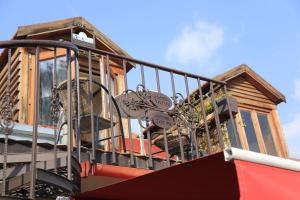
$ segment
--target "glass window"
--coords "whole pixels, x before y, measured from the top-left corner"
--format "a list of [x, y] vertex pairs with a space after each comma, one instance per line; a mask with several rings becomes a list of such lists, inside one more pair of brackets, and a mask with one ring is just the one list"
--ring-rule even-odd
[[254, 127], [251, 116], [251, 113], [248, 111], [243, 110], [239, 113], [241, 113], [242, 121], [243, 121], [243, 125], [246, 135], [249, 148], [249, 150], [257, 152], [260, 152], [256, 135]]
[[267, 116], [267, 115], [262, 113], [258, 113], [257, 115], [260, 127], [264, 141], [265, 146], [268, 154], [272, 155], [277, 156], [277, 152], [275, 146], [271, 131]]
[[[51, 100], [52, 94], [53, 76], [52, 71], [54, 63], [54, 59], [48, 59], [50, 60], [45, 60], [40, 62], [40, 99], [39, 124], [44, 125], [52, 125], [51, 112]], [[67, 78], [66, 59], [65, 57], [58, 57], [57, 60], [56, 72], [57, 80], [57, 84], [61, 83], [61, 82]]]
[[[236, 130], [236, 126], [234, 127], [232, 125], [232, 123], [230, 119], [226, 122], [226, 125], [228, 134], [231, 144], [232, 148], [233, 147], [241, 148], [240, 137], [239, 139], [238, 131]], [[236, 132], [235, 130], [235, 134], [234, 132], [234, 128], [235, 128]]]

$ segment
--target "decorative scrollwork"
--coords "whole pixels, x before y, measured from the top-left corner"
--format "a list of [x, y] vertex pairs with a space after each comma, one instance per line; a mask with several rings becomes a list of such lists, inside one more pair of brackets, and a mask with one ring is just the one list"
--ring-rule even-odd
[[177, 93], [173, 99], [174, 104], [173, 115], [174, 120], [178, 126], [183, 127], [187, 127], [193, 129], [195, 129], [199, 127], [200, 125], [200, 119], [198, 115], [196, 115], [195, 111], [195, 107], [185, 99], [184, 98], [182, 94], [178, 93]]
[[52, 92], [51, 107], [51, 117], [53, 121], [53, 122], [57, 123], [59, 119], [60, 105], [59, 95], [58, 90], [57, 88], [53, 88]]
[[15, 124], [14, 120], [13, 119], [13, 110], [14, 112], [13, 100], [9, 93], [6, 93], [4, 97], [2, 98], [0, 110], [0, 114], [1, 116], [0, 121], [0, 125], [3, 130], [4, 128], [4, 133], [8, 135], [12, 133], [12, 130]]
[[159, 92], [151, 91], [145, 89], [144, 85], [139, 84], [136, 88], [136, 91], [132, 90], [127, 90], [121, 95], [116, 98], [119, 105], [125, 115], [129, 117], [138, 119], [141, 126], [145, 128], [144, 124], [148, 125], [150, 121], [156, 125], [162, 128], [171, 128], [175, 123], [182, 127], [197, 128], [199, 125], [199, 121], [195, 114], [193, 106], [185, 100], [182, 94], [178, 93], [175, 96], [175, 98], [169, 97]]

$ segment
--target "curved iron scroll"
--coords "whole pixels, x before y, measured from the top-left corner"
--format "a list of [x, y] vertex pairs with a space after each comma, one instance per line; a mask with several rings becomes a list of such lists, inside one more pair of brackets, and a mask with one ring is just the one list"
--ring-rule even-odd
[[199, 121], [195, 114], [193, 106], [185, 100], [182, 94], [178, 93], [176, 94], [175, 98], [171, 97], [171, 98], [160, 92], [150, 91], [145, 89], [144, 85], [140, 84], [136, 86], [136, 91], [132, 90], [127, 90], [121, 95], [116, 98], [120, 108], [121, 108], [123, 113], [123, 117], [127, 116], [131, 118], [138, 119], [139, 123], [142, 127], [146, 128], [143, 122], [149, 123], [150, 121], [161, 128], [171, 128], [175, 123], [182, 127], [187, 127], [193, 129], [199, 127]]

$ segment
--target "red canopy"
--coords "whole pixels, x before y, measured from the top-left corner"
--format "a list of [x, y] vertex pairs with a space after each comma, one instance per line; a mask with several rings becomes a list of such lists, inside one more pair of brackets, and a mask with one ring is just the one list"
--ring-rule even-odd
[[228, 162], [224, 160], [224, 155], [222, 152], [201, 158], [154, 172], [91, 191], [79, 194], [77, 199], [165, 199], [244, 199], [300, 199], [300, 173], [293, 171], [245, 161], [236, 160]]

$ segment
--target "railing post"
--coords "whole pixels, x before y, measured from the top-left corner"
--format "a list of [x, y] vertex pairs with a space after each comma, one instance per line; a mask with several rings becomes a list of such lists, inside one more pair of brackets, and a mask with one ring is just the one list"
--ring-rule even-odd
[[[132, 137], [131, 126], [131, 122], [129, 116], [127, 116], [128, 128], [129, 143], [130, 157], [130, 165], [133, 166], [134, 166], [135, 162], [134, 164], [133, 149]], [[124, 74], [124, 80], [125, 90], [126, 92], [128, 88], [127, 75], [127, 62], [124, 58], [122, 61]]]
[[[176, 127], [178, 134], [179, 143], [180, 147], [181, 159], [182, 161], [186, 161], [185, 160], [183, 145], [181, 136], [181, 132], [180, 127], [176, 122]], [[178, 103], [177, 102], [176, 95], [176, 90], [175, 85], [174, 76], [173, 72], [170, 72], [170, 74], [172, 86], [173, 100], [174, 104]]]
[[[199, 153], [197, 139], [196, 135], [195, 131], [196, 133], [196, 127], [194, 131], [192, 127], [191, 130], [191, 140], [194, 142], [196, 154], [197, 159], [199, 157]], [[187, 96], [188, 104], [191, 105], [190, 95], [189, 90], [189, 88], [188, 81], [186, 73], [184, 76], [185, 84], [186, 92]], [[190, 108], [189, 112], [195, 112], [193, 111], [192, 111], [189, 105], [189, 110]], [[192, 120], [194, 120], [193, 118]]]
[[110, 121], [111, 136], [112, 152], [112, 163], [115, 164], [116, 162], [115, 142], [114, 132], [113, 115], [113, 108], [112, 95], [111, 90], [112, 92], [111, 76], [110, 72], [109, 55], [106, 55], [106, 67], [107, 73], [108, 79], [107, 77], [108, 83], [109, 99], [109, 103]]
[[211, 81], [210, 80], [210, 85], [211, 99], [213, 106], [215, 122], [216, 124], [218, 137], [220, 145], [221, 150], [225, 149], [224, 148], [224, 143], [222, 134], [221, 129], [220, 121], [219, 117], [219, 113], [218, 108], [215, 97], [214, 88], [213, 84], [215, 84]]
[[30, 192], [30, 197], [31, 199], [35, 199], [35, 193], [36, 175], [36, 169], [37, 149], [37, 139], [38, 133], [39, 113], [39, 106], [40, 86], [40, 78], [39, 69], [40, 71], [39, 58], [40, 48], [38, 45], [35, 50], [35, 74], [34, 79], [35, 77], [34, 94], [34, 110], [33, 125], [32, 144], [32, 153], [31, 172]]
[[11, 94], [11, 50], [9, 47], [8, 52], [7, 75], [6, 87], [6, 91], [3, 98], [1, 103], [2, 103], [0, 113], [1, 116], [0, 125], [5, 135], [4, 142], [3, 160], [2, 181], [2, 187], [3, 185], [2, 192], [2, 196], [6, 196], [6, 176], [7, 164], [8, 144], [8, 135], [12, 133], [14, 125], [13, 112], [14, 108], [13, 107], [13, 100]]
[[[94, 122], [94, 114], [93, 97], [93, 85], [92, 66], [91, 50], [89, 50], [88, 53], [88, 61], [89, 79], [89, 103], [90, 107], [91, 123], [91, 134], [92, 152], [92, 162], [95, 162], [95, 155], [96, 149], [95, 138], [95, 132], [94, 127], [95, 129]], [[97, 134], [99, 134], [98, 132]]]
[[73, 137], [72, 130], [73, 132], [72, 120], [73, 122], [72, 114], [73, 110], [72, 109], [72, 83], [71, 76], [72, 78], [71, 60], [70, 49], [67, 49], [67, 58], [66, 56], [67, 64], [67, 89], [68, 107], [68, 122], [67, 120], [68, 126], [67, 130], [68, 128], [67, 146], [68, 153], [67, 164], [67, 176], [69, 180], [72, 180], [72, 168], [71, 163], [72, 165], [71, 159], [72, 161], [73, 142]]
[[234, 118], [232, 112], [231, 106], [229, 102], [228, 93], [226, 84], [224, 84], [224, 90], [226, 101], [227, 102], [228, 110], [230, 118], [231, 124], [233, 128], [233, 132], [235, 136], [236, 144], [238, 145], [239, 143], [237, 135], [238, 135], [236, 126]]
[[57, 173], [57, 126], [59, 107], [59, 99], [57, 91], [57, 79], [56, 75], [57, 71], [56, 72], [57, 62], [57, 50], [55, 46], [54, 51], [54, 64], [52, 70], [53, 79], [52, 92], [52, 105], [51, 103], [52, 109], [51, 108], [52, 114], [52, 124], [54, 128], [54, 167], [54, 173]]
[[206, 153], [210, 154], [211, 152], [211, 141], [210, 137], [209, 130], [206, 117], [207, 118], [205, 109], [203, 96], [201, 84], [201, 82], [199, 78], [197, 78], [198, 88], [199, 88], [200, 102], [202, 114], [204, 125], [205, 127], [206, 137], [208, 148], [208, 152]]
[[[165, 150], [167, 161], [167, 165], [169, 168], [170, 164], [170, 159], [169, 154], [168, 143], [166, 130], [164, 127], [163, 130], [164, 144]], [[155, 68], [156, 79], [157, 89], [159, 93], [161, 93], [160, 82], [159, 73], [158, 68]]]
[[[148, 148], [148, 154], [149, 158], [148, 163], [148, 168], [152, 169], [153, 167], [152, 149], [152, 143], [151, 134], [148, 128], [149, 128], [149, 120], [146, 116], [146, 126], [147, 132]], [[141, 63], [140, 67], [141, 77], [141, 79], [143, 87], [143, 89], [147, 90], [146, 89], [146, 85], [144, 71], [144, 67]]]
[[81, 139], [80, 130], [81, 116], [80, 99], [80, 79], [79, 81], [80, 75], [79, 71], [78, 56], [76, 52], [75, 51], [74, 57], [75, 55], [75, 73], [76, 87], [75, 91], [76, 105], [76, 117], [77, 121], [76, 126], [76, 131], [77, 149], [77, 158], [80, 163], [81, 161]]

